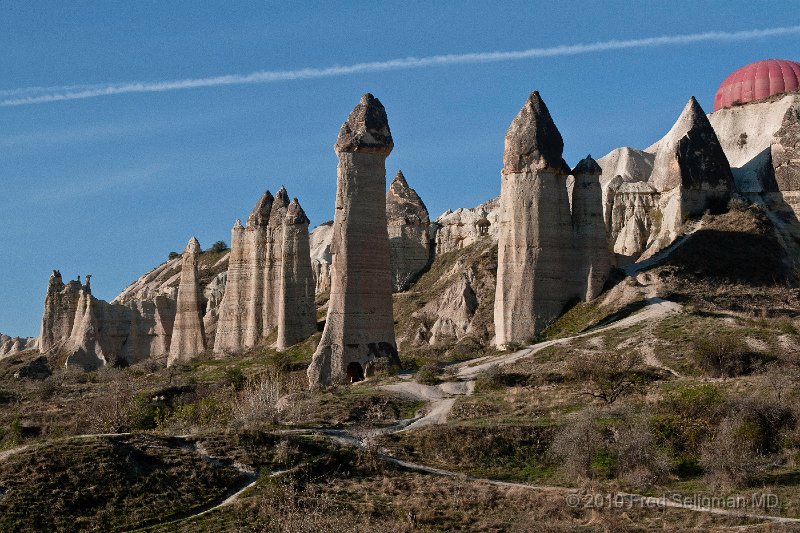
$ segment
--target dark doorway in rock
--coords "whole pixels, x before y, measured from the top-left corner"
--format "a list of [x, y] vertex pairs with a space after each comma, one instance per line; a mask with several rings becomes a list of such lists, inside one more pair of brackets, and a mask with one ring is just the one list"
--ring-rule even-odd
[[347, 376], [348, 382], [353, 383], [364, 380], [364, 374], [362, 366], [356, 362], [351, 362], [347, 367]]

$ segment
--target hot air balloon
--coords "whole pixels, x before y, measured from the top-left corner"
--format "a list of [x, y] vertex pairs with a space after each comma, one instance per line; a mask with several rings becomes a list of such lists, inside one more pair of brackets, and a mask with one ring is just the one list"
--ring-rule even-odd
[[713, 106], [715, 111], [735, 105], [763, 99], [775, 95], [800, 90], [800, 63], [791, 61], [770, 59], [756, 62], [742, 67], [735, 71], [723, 81], [716, 93]]

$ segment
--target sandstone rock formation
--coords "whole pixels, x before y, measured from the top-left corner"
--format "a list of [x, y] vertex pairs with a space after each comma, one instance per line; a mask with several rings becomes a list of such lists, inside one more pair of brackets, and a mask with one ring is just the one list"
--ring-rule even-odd
[[495, 317], [496, 345], [501, 346], [529, 341], [563, 310], [565, 304], [577, 293], [574, 283], [573, 264], [572, 222], [566, 184], [567, 175], [562, 158], [563, 140], [538, 92], [533, 92], [511, 124], [505, 138], [500, 202], [501, 208]]
[[680, 227], [687, 216], [700, 214], [715, 204], [724, 208], [733, 190], [733, 177], [725, 154], [710, 122], [693, 96], [686, 105], [678, 120], [667, 135], [659, 143], [649, 184], [660, 193], [661, 225], [650, 251], [662, 248], [674, 240]]
[[637, 260], [650, 244], [653, 231], [660, 219], [660, 213], [658, 205], [659, 193], [645, 181], [633, 181], [620, 183], [613, 191], [610, 233], [609, 237], [615, 256], [615, 261], [620, 267]]
[[0, 333], [0, 357], [24, 351], [33, 350], [38, 349], [38, 338], [24, 337], [12, 337]]
[[185, 361], [205, 351], [206, 343], [203, 318], [202, 314], [201, 293], [198, 277], [198, 257], [201, 250], [200, 245], [196, 238], [192, 237], [188, 243], [182, 257], [182, 265], [181, 278], [177, 296], [176, 311], [167, 364], [170, 366], [178, 362]]
[[[231, 250], [229, 255], [226, 288], [219, 309], [214, 346], [214, 353], [221, 353], [240, 350], [245, 346], [244, 339], [244, 325], [247, 314], [251, 312], [249, 298], [249, 287], [253, 277], [250, 266], [251, 258], [249, 252], [245, 252], [245, 230], [238, 218], [232, 228], [231, 243]], [[258, 210], [259, 205], [272, 195], [268, 191], [259, 201], [254, 211]]]
[[427, 209], [416, 191], [409, 186], [402, 172], [398, 171], [386, 194], [386, 207], [392, 271], [391, 276], [394, 292], [405, 290], [420, 272], [429, 264], [431, 257], [429, 230], [430, 221]]
[[774, 176], [771, 148], [774, 136], [782, 126], [785, 118], [790, 109], [800, 108], [800, 93], [782, 95], [763, 101], [721, 109], [709, 115], [708, 118], [716, 133], [730, 164], [735, 183], [736, 191], [742, 194], [771, 192], [777, 190], [773, 177]]
[[330, 293], [330, 267], [332, 260], [331, 245], [333, 234], [333, 220], [319, 225], [311, 233], [310, 238], [312, 269], [314, 274], [316, 294]]
[[431, 226], [432, 240], [435, 244], [435, 254], [440, 255], [467, 247], [481, 239], [489, 239], [497, 241], [499, 234], [500, 202], [499, 196], [473, 208], [460, 208], [455, 211], [449, 210], [440, 216]]
[[576, 262], [575, 267], [579, 273], [578, 280], [581, 299], [587, 301], [593, 299], [601, 293], [613, 263], [609, 250], [606, 226], [603, 217], [602, 193], [600, 181], [602, 169], [591, 156], [586, 156], [572, 171], [574, 182], [571, 201]]
[[[800, 105], [788, 108], [781, 123], [781, 128], [774, 134], [770, 151], [774, 173], [774, 182], [778, 191], [785, 192], [794, 192], [796, 197], [800, 192]], [[789, 203], [791, 205], [798, 205], [797, 201]]]
[[283, 350], [307, 338], [316, 331], [315, 285], [311, 265], [308, 225], [309, 220], [295, 197], [288, 207], [283, 225], [280, 288], [278, 318], [277, 316], [278, 328], [277, 349]]
[[357, 380], [363, 377], [366, 365], [377, 358], [388, 358], [393, 365], [399, 363], [394, 332], [390, 256], [386, 217], [386, 203], [385, 160], [393, 148], [393, 142], [384, 106], [370, 94], [365, 94], [343, 125], [334, 148], [338, 157], [336, 208], [333, 227], [330, 299], [326, 323], [321, 340], [308, 369], [310, 386], [314, 387]]
[[651, 175], [655, 156], [654, 154], [628, 147], [622, 147], [614, 150], [597, 161], [603, 171], [600, 179], [600, 183], [603, 189], [603, 207], [604, 219], [609, 231], [610, 242], [614, 242], [620, 228], [625, 225], [626, 219], [613, 220], [615, 196], [624, 183], [633, 183], [646, 182]]
[[169, 349], [175, 315], [175, 300], [165, 296], [156, 296], [154, 300], [129, 301], [124, 304], [104, 302], [93, 297], [89, 283], [82, 284], [78, 278], [64, 285], [60, 272], [54, 271], [49, 281], [41, 329], [40, 352], [44, 354], [56, 353], [65, 357], [65, 364], [91, 370], [108, 364], [131, 363], [150, 357], [155, 358], [166, 357]]
[[[232, 230], [231, 245], [224, 291], [219, 305], [214, 344], [214, 351], [219, 354], [240, 352], [264, 342], [283, 326], [284, 337], [278, 340], [279, 346], [285, 347], [306, 337], [314, 331], [309, 325], [309, 316], [313, 318], [316, 314], [309, 311], [308, 299], [305, 295], [306, 283], [314, 283], [309, 252], [308, 220], [297, 202], [291, 206], [286, 188], [281, 187], [275, 197], [267, 190], [249, 215], [245, 228], [238, 219]], [[296, 304], [284, 302], [287, 297]], [[284, 266], [285, 257], [290, 262]]]

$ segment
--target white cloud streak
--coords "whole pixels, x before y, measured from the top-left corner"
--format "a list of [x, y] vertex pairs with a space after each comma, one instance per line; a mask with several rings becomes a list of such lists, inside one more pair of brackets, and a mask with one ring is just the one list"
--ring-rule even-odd
[[79, 85], [55, 87], [30, 87], [0, 90], [0, 106], [17, 106], [83, 99], [131, 93], [151, 93], [230, 85], [258, 84], [332, 77], [356, 74], [442, 66], [500, 62], [561, 56], [568, 56], [608, 51], [710, 42], [730, 42], [800, 34], [800, 25], [731, 32], [718, 31], [637, 39], [604, 41], [600, 42], [501, 52], [484, 52], [400, 58], [389, 60], [317, 68], [313, 67], [293, 70], [258, 71], [246, 74], [235, 74], [211, 77], [149, 82], [143, 81], [90, 85]]

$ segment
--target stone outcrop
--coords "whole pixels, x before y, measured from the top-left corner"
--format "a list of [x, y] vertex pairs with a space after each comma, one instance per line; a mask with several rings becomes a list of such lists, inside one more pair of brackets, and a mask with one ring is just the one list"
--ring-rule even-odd
[[192, 237], [188, 243], [182, 257], [182, 266], [180, 283], [177, 296], [176, 311], [167, 364], [169, 366], [179, 362], [185, 361], [205, 351], [206, 347], [201, 292], [198, 277], [198, 257], [201, 250], [200, 245], [196, 238]]
[[38, 349], [38, 338], [24, 337], [11, 337], [0, 333], [0, 357], [20, 352]]
[[658, 250], [673, 241], [687, 216], [695, 216], [716, 205], [724, 208], [733, 190], [733, 178], [729, 164], [718, 138], [708, 119], [693, 96], [686, 105], [675, 125], [659, 143], [649, 183], [660, 195], [661, 224], [650, 251]]
[[611, 219], [611, 226], [609, 238], [615, 255], [615, 261], [620, 267], [637, 260], [650, 244], [652, 234], [660, 218], [660, 213], [658, 205], [659, 193], [645, 181], [633, 181], [620, 183], [613, 191]]
[[[245, 251], [245, 231], [241, 221], [237, 219], [232, 229], [231, 240], [231, 250], [229, 255], [226, 287], [219, 310], [214, 347], [214, 352], [218, 353], [241, 350], [244, 345], [244, 325], [246, 316], [251, 311], [249, 299], [250, 295], [249, 286], [252, 282], [251, 263], [251, 255]], [[267, 192], [259, 201], [255, 210], [271, 194]]]
[[124, 304], [107, 302], [92, 297], [88, 276], [86, 284], [81, 283], [79, 279], [64, 283], [59, 272], [55, 270], [49, 281], [41, 329], [40, 352], [44, 354], [58, 354], [65, 357], [65, 364], [90, 370], [110, 364], [133, 363], [148, 358], [165, 358], [168, 354], [175, 315], [175, 300], [162, 295], [152, 300], [130, 301]]
[[277, 349], [283, 350], [307, 338], [316, 331], [315, 287], [310, 257], [309, 220], [295, 197], [287, 209], [282, 236], [281, 284], [279, 300]]
[[614, 150], [597, 161], [603, 171], [600, 178], [600, 182], [603, 192], [603, 215], [609, 234], [610, 243], [615, 242], [620, 229], [625, 225], [627, 219], [614, 219], [614, 215], [627, 211], [619, 208], [614, 209], [616, 196], [624, 184], [647, 182], [652, 172], [655, 155], [647, 152], [627, 147], [622, 147]]
[[409, 186], [402, 172], [398, 171], [386, 194], [386, 208], [391, 261], [393, 291], [404, 291], [423, 269], [427, 267], [431, 259], [431, 251], [429, 231], [430, 220], [427, 208], [415, 190]]
[[573, 239], [576, 261], [574, 266], [579, 273], [578, 280], [581, 299], [587, 301], [593, 299], [601, 293], [613, 263], [609, 250], [606, 226], [603, 217], [602, 191], [600, 181], [602, 169], [591, 156], [587, 156], [571, 171], [574, 181], [571, 206], [574, 234]]
[[767, 101], [755, 102], [719, 110], [707, 116], [717, 135], [723, 149], [729, 161], [734, 179], [736, 191], [741, 194], [775, 192], [778, 188], [774, 181], [774, 175], [771, 146], [775, 135], [782, 126], [789, 109], [800, 109], [800, 94], [795, 93], [774, 98]]
[[429, 316], [433, 321], [426, 337], [427, 342], [432, 345], [450, 342], [456, 342], [468, 333], [474, 316], [477, 310], [479, 303], [468, 276], [465, 272], [457, 282], [449, 286], [437, 300], [428, 303], [419, 313]]
[[501, 346], [529, 341], [563, 310], [564, 306], [573, 296], [566, 289], [574, 279], [571, 269], [573, 256], [571, 212], [566, 183], [569, 172], [565, 172], [562, 158], [563, 140], [538, 92], [533, 92], [511, 124], [505, 138], [500, 202], [501, 208], [495, 317], [496, 345]]
[[385, 160], [393, 148], [393, 142], [385, 110], [382, 104], [370, 94], [365, 94], [342, 127], [334, 148], [338, 156], [337, 191], [332, 242], [331, 287], [327, 318], [321, 340], [308, 369], [310, 387], [316, 387], [362, 379], [367, 364], [378, 358], [386, 358], [393, 364], [399, 364], [393, 323], [391, 269], [386, 217], [386, 201]]
[[315, 281], [315, 290], [316, 294], [330, 293], [330, 267], [332, 259], [331, 250], [331, 245], [333, 233], [333, 220], [319, 225], [311, 232], [310, 239], [312, 268]]
[[467, 247], [482, 239], [491, 239], [497, 242], [499, 235], [500, 201], [498, 197], [472, 208], [460, 208], [455, 211], [448, 211], [444, 213], [431, 224], [432, 241], [435, 242], [435, 252], [437, 256]]
[[800, 191], [800, 105], [788, 108], [781, 123], [781, 127], [774, 135], [770, 150], [774, 174], [774, 182], [777, 190], [783, 192]]

